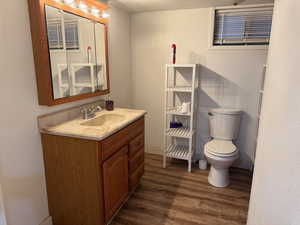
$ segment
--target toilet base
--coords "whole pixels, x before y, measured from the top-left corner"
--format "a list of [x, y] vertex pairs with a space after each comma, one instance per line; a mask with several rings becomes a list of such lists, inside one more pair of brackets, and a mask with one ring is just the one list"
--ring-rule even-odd
[[226, 187], [230, 184], [229, 175], [229, 169], [227, 168], [216, 168], [211, 165], [211, 166], [208, 178], [208, 182], [213, 186], [223, 188], [221, 187]]

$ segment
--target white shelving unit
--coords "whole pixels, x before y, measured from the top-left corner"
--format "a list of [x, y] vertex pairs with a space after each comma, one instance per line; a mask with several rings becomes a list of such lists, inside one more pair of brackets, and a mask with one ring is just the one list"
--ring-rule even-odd
[[[265, 81], [266, 75], [267, 65], [264, 65], [262, 71], [261, 83], [259, 93], [258, 105], [257, 118], [257, 123], [258, 125], [256, 131], [256, 145], [255, 150], [258, 144], [258, 139], [259, 127], [261, 119], [261, 110], [263, 97], [264, 91]], [[256, 156], [256, 150], [253, 155], [252, 161], [253, 161], [252, 167], [250, 168], [253, 172], [254, 166], [254, 164]]]
[[[74, 95], [78, 94], [76, 88], [91, 88], [91, 91], [94, 92], [96, 91], [97, 86], [104, 82], [100, 79], [103, 77], [103, 65], [98, 65], [91, 63], [74, 63], [72, 64], [71, 65], [71, 73], [72, 87], [72, 91], [73, 95]], [[76, 80], [77, 72], [78, 70], [86, 68], [89, 70], [89, 81], [81, 82], [77, 82]], [[97, 67], [99, 67], [98, 71], [97, 72]]]
[[69, 89], [70, 85], [69, 84], [69, 76], [67, 73], [68, 78], [67, 82], [64, 82], [63, 77], [63, 72], [64, 70], [68, 70], [68, 68], [67, 64], [57, 64], [58, 78], [58, 85], [59, 97], [65, 97], [64, 94], [65, 91]]
[[[198, 72], [198, 64], [166, 64], [165, 85], [165, 108], [164, 151], [163, 167], [166, 168], [167, 158], [174, 158], [188, 161], [188, 171], [191, 172], [192, 159], [195, 147], [195, 132], [197, 111], [197, 99], [198, 95], [196, 95], [199, 83]], [[191, 102], [191, 108], [189, 113], [182, 113], [179, 107], [183, 101]], [[178, 128], [170, 128], [170, 121], [181, 121], [185, 126]]]

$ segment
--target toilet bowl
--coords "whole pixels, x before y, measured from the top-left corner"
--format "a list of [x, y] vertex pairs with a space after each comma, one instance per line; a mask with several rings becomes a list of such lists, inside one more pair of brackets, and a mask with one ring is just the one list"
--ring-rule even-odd
[[229, 175], [229, 168], [239, 156], [239, 151], [232, 141], [237, 139], [238, 135], [241, 116], [241, 111], [236, 109], [216, 108], [218, 109], [213, 109], [209, 112], [210, 132], [211, 136], [213, 139], [204, 145], [204, 154], [208, 161], [211, 166], [208, 178], [208, 182], [212, 185], [216, 187], [224, 187], [228, 186], [230, 182]]
[[225, 187], [229, 185], [230, 184], [229, 173], [229, 168], [233, 163], [239, 156], [239, 152], [235, 145], [230, 141], [227, 141], [214, 139], [206, 144], [204, 147], [204, 153], [207, 159], [207, 160], [211, 166], [208, 178], [208, 182], [212, 185], [216, 187]]

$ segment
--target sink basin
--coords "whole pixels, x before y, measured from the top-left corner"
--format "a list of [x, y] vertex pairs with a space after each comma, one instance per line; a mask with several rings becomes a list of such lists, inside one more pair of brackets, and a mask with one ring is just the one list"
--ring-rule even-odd
[[85, 122], [81, 123], [81, 125], [86, 126], [100, 126], [109, 125], [117, 123], [119, 123], [125, 120], [125, 116], [116, 114], [105, 114], [100, 116]]

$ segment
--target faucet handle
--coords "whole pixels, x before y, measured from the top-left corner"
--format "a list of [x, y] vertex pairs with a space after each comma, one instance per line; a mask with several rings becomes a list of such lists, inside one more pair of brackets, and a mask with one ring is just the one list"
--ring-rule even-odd
[[80, 111], [80, 113], [86, 113], [87, 111], [87, 109], [85, 108], [81, 108]]
[[81, 108], [80, 111], [81, 115], [82, 113], [82, 118], [85, 119], [87, 119], [88, 113], [88, 109], [86, 108]]

